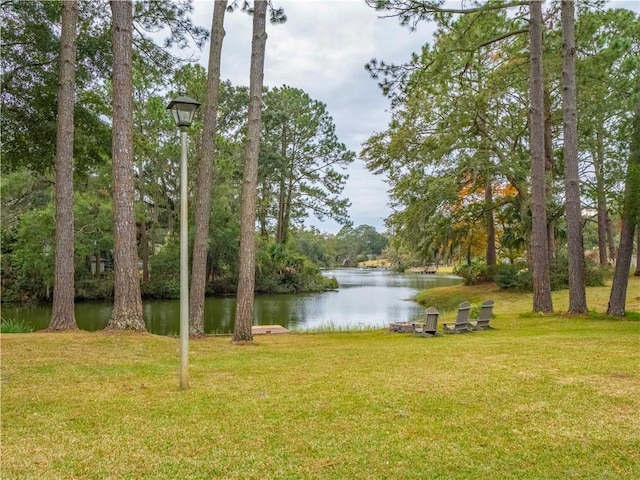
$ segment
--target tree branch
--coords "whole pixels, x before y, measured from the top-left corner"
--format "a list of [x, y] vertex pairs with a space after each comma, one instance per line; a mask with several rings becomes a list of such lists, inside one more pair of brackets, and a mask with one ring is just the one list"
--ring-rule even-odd
[[516, 35], [529, 32], [529, 27], [508, 32], [489, 40], [478, 45], [477, 48], [482, 48], [505, 39]]

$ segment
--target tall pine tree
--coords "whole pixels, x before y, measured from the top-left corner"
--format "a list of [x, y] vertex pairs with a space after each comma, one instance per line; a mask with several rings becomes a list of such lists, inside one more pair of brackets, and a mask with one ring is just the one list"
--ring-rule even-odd
[[113, 141], [113, 157], [112, 161], [114, 214], [114, 301], [112, 315], [106, 328], [112, 330], [147, 331], [143, 318], [140, 283], [138, 271], [138, 262], [134, 200], [133, 161], [133, 115], [132, 22], [132, 0], [112, 0], [111, 5], [113, 20]]
[[74, 111], [75, 97], [75, 71], [77, 44], [76, 39], [76, 28], [78, 16], [78, 8], [76, 0], [63, 1], [62, 8], [58, 92], [58, 114], [56, 122], [56, 179], [55, 186], [56, 208], [56, 232], [55, 273], [52, 315], [48, 330], [71, 330], [77, 328], [74, 311], [74, 238], [73, 194]]

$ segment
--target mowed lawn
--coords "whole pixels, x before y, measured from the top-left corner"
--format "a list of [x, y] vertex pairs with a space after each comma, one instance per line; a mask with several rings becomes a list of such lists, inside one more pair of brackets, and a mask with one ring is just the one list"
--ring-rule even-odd
[[[91, 333], [49, 334], [4, 334], [1, 338], [1, 402], [2, 442], [0, 479], [631, 479], [640, 478], [640, 279], [632, 278], [629, 287], [629, 320], [604, 318], [608, 288], [588, 289], [588, 301], [596, 312], [582, 317], [532, 315], [530, 295], [505, 293], [483, 287], [443, 289], [446, 297], [495, 298], [494, 330], [431, 339], [379, 330], [257, 336], [253, 345], [237, 346], [227, 337], [212, 337], [190, 342], [190, 390], [178, 390], [179, 340], [151, 335]], [[567, 291], [553, 293], [557, 311], [566, 308]], [[455, 313], [446, 310], [442, 319], [451, 320]]]

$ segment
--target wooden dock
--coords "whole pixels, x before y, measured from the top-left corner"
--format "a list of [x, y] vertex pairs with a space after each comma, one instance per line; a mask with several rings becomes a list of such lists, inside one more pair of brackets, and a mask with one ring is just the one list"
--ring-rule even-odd
[[279, 325], [258, 325], [256, 326], [252, 326], [252, 335], [270, 334], [274, 334], [291, 333], [288, 329]]

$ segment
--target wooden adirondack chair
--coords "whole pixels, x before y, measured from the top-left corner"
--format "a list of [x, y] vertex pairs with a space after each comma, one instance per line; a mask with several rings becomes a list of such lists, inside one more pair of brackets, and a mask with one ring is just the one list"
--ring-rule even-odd
[[476, 330], [484, 330], [494, 328], [489, 325], [489, 322], [492, 316], [492, 312], [494, 305], [494, 300], [488, 300], [483, 302], [477, 321], [469, 321], [470, 328]]
[[443, 323], [443, 331], [446, 333], [466, 333], [471, 331], [469, 327], [469, 318], [471, 306], [468, 302], [463, 302], [459, 305], [455, 323]]
[[424, 323], [418, 323], [414, 324], [414, 331], [416, 335], [425, 337], [440, 336], [440, 335], [437, 331], [437, 327], [439, 312], [436, 307], [429, 307], [426, 311]]

